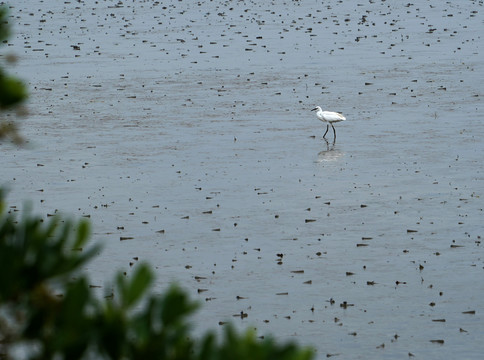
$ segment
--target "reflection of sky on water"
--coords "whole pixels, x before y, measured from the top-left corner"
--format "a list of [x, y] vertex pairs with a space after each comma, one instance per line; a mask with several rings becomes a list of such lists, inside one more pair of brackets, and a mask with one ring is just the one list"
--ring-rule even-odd
[[332, 162], [336, 161], [340, 159], [344, 156], [344, 152], [343, 152], [336, 147], [336, 143], [332, 142], [331, 144], [327, 139], [323, 139], [324, 143], [326, 144], [326, 148], [318, 153], [317, 160], [318, 163], [327, 162]]

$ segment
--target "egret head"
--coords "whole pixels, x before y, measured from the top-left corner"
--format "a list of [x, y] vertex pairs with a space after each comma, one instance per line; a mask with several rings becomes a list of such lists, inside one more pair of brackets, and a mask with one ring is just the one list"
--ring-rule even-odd
[[321, 111], [322, 110], [320, 106], [317, 106], [310, 111], [317, 111], [315, 110]]

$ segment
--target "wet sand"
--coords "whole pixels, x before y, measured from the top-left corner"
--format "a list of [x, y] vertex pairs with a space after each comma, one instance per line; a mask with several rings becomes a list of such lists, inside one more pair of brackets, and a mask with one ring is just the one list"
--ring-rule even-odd
[[[483, 334], [484, 263], [483, 258], [484, 154], [482, 31], [482, 1], [450, 4], [432, 0], [422, 5], [375, 1], [361, 3], [300, 1], [271, 6], [263, 2], [67, 2], [53, 3], [16, 1], [10, 10], [15, 33], [5, 50], [20, 58], [14, 70], [30, 84], [29, 116], [19, 123], [29, 148], [1, 144], [2, 160], [1, 184], [9, 186], [8, 202], [19, 210], [30, 199], [36, 212], [46, 215], [60, 212], [77, 217], [90, 217], [93, 229], [92, 242], [104, 244], [104, 252], [87, 268], [94, 284], [103, 287], [99, 293], [110, 292], [110, 274], [120, 269], [130, 274], [138, 261], [147, 261], [155, 268], [157, 279], [155, 291], [160, 292], [175, 280], [203, 305], [194, 320], [195, 331], [220, 330], [228, 320], [241, 329], [255, 327], [258, 334], [315, 346], [318, 360], [331, 356], [340, 359], [369, 358], [479, 358], [484, 351]], [[345, 114], [347, 121], [336, 125], [337, 141], [333, 144], [331, 131], [322, 139], [325, 127], [310, 110], [316, 105]]]

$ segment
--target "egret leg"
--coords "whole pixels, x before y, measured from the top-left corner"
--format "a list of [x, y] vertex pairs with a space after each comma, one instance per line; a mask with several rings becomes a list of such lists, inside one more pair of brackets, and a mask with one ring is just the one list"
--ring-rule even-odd
[[334, 140], [336, 140], [336, 132], [334, 127], [331, 123], [332, 129], [333, 127], [334, 136]]
[[327, 127], [326, 131], [323, 136], [324, 139], [329, 129], [329, 125], [327, 125]]

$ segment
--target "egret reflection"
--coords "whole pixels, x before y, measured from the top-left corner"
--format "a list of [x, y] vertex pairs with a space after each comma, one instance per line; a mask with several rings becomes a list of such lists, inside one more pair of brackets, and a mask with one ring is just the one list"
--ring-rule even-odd
[[323, 138], [325, 142], [326, 146], [324, 150], [323, 150], [318, 153], [317, 162], [319, 163], [336, 161], [344, 155], [344, 153], [340, 150], [335, 147], [335, 138], [331, 144], [327, 139]]

